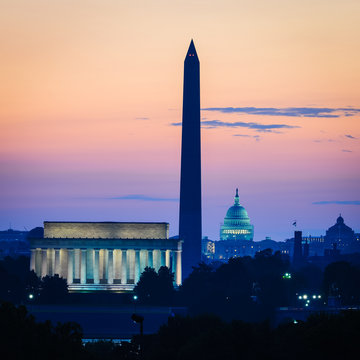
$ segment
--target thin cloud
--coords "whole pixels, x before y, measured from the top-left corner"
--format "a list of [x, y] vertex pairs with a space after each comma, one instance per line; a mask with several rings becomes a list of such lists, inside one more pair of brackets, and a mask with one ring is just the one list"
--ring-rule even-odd
[[346, 134], [345, 137], [347, 137], [347, 138], [356, 140], [359, 139], [349, 134]]
[[257, 141], [261, 141], [260, 140], [261, 137], [258, 135], [253, 135], [239, 134], [235, 134], [232, 136], [239, 137], [253, 138]]
[[327, 142], [337, 142], [333, 139], [327, 139], [319, 140], [321, 139], [317, 139], [312, 141], [318, 143]]
[[147, 117], [136, 117], [136, 120], [148, 120], [151, 118]]
[[329, 205], [333, 204], [340, 205], [360, 205], [360, 201], [317, 201], [319, 202], [314, 202], [311, 204], [318, 205]]
[[342, 148], [342, 152], [352, 153], [352, 151], [351, 150], [343, 149]]
[[[238, 127], [252, 129], [259, 132], [276, 132], [275, 129], [289, 129], [300, 128], [300, 126], [296, 126], [283, 124], [263, 124], [252, 122], [227, 122], [219, 120], [209, 120], [200, 122], [203, 128], [212, 129], [221, 127], [234, 128], [240, 128]], [[170, 124], [173, 126], [181, 126], [181, 122], [179, 122]]]
[[169, 198], [157, 197], [153, 197], [141, 194], [129, 194], [127, 195], [119, 196], [107, 198], [107, 199], [114, 200], [131, 200], [142, 201], [161, 202], [177, 202], [180, 200], [177, 198]]
[[212, 111], [224, 113], [240, 113], [253, 115], [274, 116], [299, 117], [305, 117], [328, 118], [338, 118], [342, 116], [352, 116], [356, 115], [360, 113], [360, 109], [356, 108], [328, 108], [306, 107], [273, 108], [242, 107], [211, 107], [207, 108], [203, 108], [202, 111]]
[[283, 134], [283, 132], [269, 129], [260, 129], [255, 131], [258, 131], [256, 132], [267, 133], [272, 133], [279, 134]]

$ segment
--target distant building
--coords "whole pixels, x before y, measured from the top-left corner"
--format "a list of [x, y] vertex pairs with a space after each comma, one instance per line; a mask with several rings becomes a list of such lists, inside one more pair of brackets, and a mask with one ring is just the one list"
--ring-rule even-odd
[[324, 238], [325, 242], [325, 248], [332, 248], [333, 244], [336, 244], [337, 249], [343, 252], [348, 252], [355, 245], [356, 241], [356, 237], [353, 229], [346, 225], [345, 225], [343, 217], [341, 215], [336, 219], [336, 224], [332, 226], [327, 230]]
[[302, 231], [295, 231], [294, 234], [294, 244], [293, 259], [293, 263], [299, 263], [303, 261], [303, 252], [302, 235]]
[[10, 229], [4, 231], [0, 231], [0, 260], [8, 256], [12, 257], [25, 256], [29, 256], [30, 254], [29, 243], [27, 239], [29, 231], [22, 231]]
[[206, 237], [204, 237], [202, 242], [203, 260], [207, 262], [216, 261], [227, 261], [231, 258], [247, 256], [253, 257], [256, 253], [270, 248], [274, 253], [278, 251], [284, 256], [290, 256], [289, 244], [285, 242], [278, 242], [267, 238], [261, 241], [237, 240], [224, 240], [216, 241], [210, 240]]
[[307, 244], [308, 252], [307, 256], [310, 256], [323, 255], [324, 253], [325, 240], [323, 235], [319, 236], [314, 236], [310, 235], [308, 236], [304, 236], [302, 237], [302, 241], [303, 245]]
[[239, 200], [238, 190], [237, 188], [234, 200], [234, 205], [229, 208], [224, 219], [224, 223], [221, 225], [220, 232], [220, 240], [240, 240], [253, 241], [254, 233], [254, 226], [250, 224], [250, 220], [247, 212], [244, 207], [240, 205]]
[[[318, 236], [302, 236], [301, 231], [296, 232], [296, 240], [293, 238], [280, 242], [274, 241], [269, 238], [261, 241], [254, 241], [247, 238], [253, 227], [250, 223], [246, 210], [239, 203], [237, 190], [235, 197], [235, 204], [229, 208], [220, 231], [220, 241], [214, 241], [207, 238], [203, 238], [202, 245], [203, 261], [210, 261], [215, 260], [226, 261], [232, 257], [249, 256], [253, 256], [259, 251], [270, 249], [274, 252], [279, 251], [282, 255], [287, 256], [293, 255], [296, 261], [301, 262], [308, 261], [313, 262], [316, 257], [327, 258], [325, 259], [335, 258], [343, 254], [360, 253], [360, 235], [344, 223], [344, 219], [340, 216], [337, 219], [336, 224], [332, 226], [326, 231], [326, 235]], [[241, 230], [249, 230], [246, 234]]]
[[211, 261], [215, 259], [215, 241], [208, 239], [208, 237], [206, 236], [202, 238], [202, 257], [203, 261], [207, 262]]
[[70, 291], [108, 290], [115, 291], [125, 291], [133, 289], [145, 267], [153, 267], [156, 271], [162, 266], [167, 266], [174, 272], [176, 285], [181, 285], [181, 266], [182, 242], [178, 239], [169, 239], [169, 223], [134, 223], [112, 222], [44, 222], [44, 230], [43, 237], [30, 237], [31, 251], [30, 269], [35, 271], [37, 275], [43, 277], [47, 275], [52, 276], [56, 274], [66, 279]]

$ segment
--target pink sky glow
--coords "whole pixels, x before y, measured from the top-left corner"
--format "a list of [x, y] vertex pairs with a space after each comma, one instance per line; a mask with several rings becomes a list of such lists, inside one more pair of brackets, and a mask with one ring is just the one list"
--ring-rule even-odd
[[358, 45], [360, 4], [359, 0], [287, 0], [145, 1], [87, 0], [80, 1], [4, 0], [0, 6], [0, 145], [0, 229], [29, 229], [42, 225], [44, 220], [89, 221], [165, 221], [170, 223], [170, 235], [177, 235], [178, 227], [181, 127], [175, 124], [181, 121], [183, 62], [191, 37], [195, 42], [201, 65], [201, 102], [203, 110], [202, 148], [203, 234], [217, 241], [221, 224], [238, 186], [241, 203], [246, 209], [255, 228], [255, 241], [269, 236], [279, 241], [292, 236], [294, 219], [304, 234], [321, 235], [333, 224], [340, 212], [350, 227], [360, 231], [360, 49]]

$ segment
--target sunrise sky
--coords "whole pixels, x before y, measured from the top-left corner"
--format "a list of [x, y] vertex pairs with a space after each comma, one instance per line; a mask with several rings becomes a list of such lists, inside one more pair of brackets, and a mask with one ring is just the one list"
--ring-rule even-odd
[[203, 226], [203, 234], [214, 240], [219, 239], [219, 227], [238, 187], [241, 204], [245, 207], [255, 228], [255, 241], [269, 236], [279, 241], [292, 236], [294, 219], [304, 234], [321, 235], [335, 222], [340, 212], [350, 227], [360, 231], [360, 3], [356, 0], [163, 0], [132, 1], [112, 0], [0, 0], [0, 230], [41, 227], [44, 220], [73, 221], [169, 221], [171, 236], [178, 233], [178, 224], [183, 63], [190, 40], [194, 39], [201, 66]]

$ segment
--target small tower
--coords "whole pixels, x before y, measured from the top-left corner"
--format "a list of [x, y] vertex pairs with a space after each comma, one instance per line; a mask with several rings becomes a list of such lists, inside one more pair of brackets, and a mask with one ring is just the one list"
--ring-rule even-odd
[[300, 263], [303, 259], [302, 246], [302, 231], [295, 231], [294, 234], [294, 246], [293, 259], [293, 263], [296, 264]]

